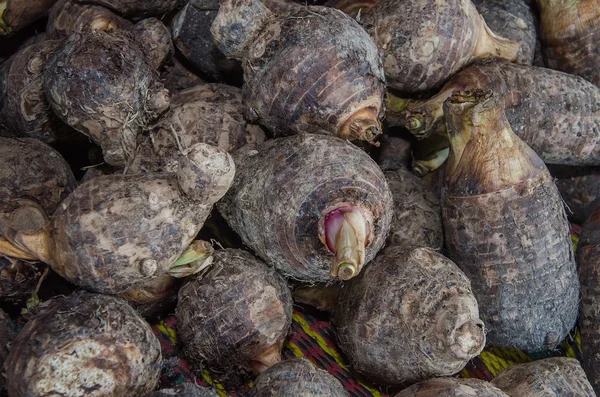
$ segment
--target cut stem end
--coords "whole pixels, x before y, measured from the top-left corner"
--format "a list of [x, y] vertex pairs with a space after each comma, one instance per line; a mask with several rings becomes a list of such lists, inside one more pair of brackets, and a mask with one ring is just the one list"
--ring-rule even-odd
[[202, 240], [196, 240], [191, 244], [177, 260], [170, 267], [168, 271], [169, 275], [176, 278], [183, 278], [199, 272], [203, 270], [212, 264], [213, 258], [212, 256], [214, 249], [210, 243]]

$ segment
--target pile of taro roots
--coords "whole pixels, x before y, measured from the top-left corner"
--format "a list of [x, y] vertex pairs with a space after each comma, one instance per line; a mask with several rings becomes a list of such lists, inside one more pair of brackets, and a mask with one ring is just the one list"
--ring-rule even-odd
[[[179, 352], [196, 374], [210, 370], [229, 391], [252, 381], [255, 396], [350, 396], [340, 380], [304, 359], [282, 360], [282, 347], [289, 336], [294, 304], [327, 313], [339, 349], [353, 375], [395, 396], [595, 396], [600, 388], [600, 186], [600, 0], [331, 0], [324, 4], [274, 0], [0, 0], [0, 309], [0, 395], [77, 397], [216, 396], [218, 391], [189, 384], [158, 391], [161, 372], [169, 363], [149, 323], [174, 315]], [[489, 382], [455, 376], [487, 346], [535, 353], [553, 349], [579, 332], [583, 358], [549, 358], [511, 367]], [[583, 226], [576, 252], [571, 238], [570, 223]]]

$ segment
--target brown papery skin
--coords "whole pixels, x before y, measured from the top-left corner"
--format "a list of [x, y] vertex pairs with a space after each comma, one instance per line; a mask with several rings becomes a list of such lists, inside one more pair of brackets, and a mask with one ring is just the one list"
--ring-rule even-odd
[[118, 167], [123, 167], [130, 161], [135, 151], [137, 134], [150, 122], [169, 107], [169, 100], [166, 90], [157, 80], [158, 75], [149, 62], [142, 47], [135, 42], [133, 36], [123, 31], [108, 32], [91, 30], [73, 33], [62, 50], [55, 53], [47, 63], [43, 73], [45, 94], [52, 109], [62, 121], [90, 138], [103, 149], [104, 160], [109, 164]]
[[535, 151], [546, 163], [553, 164], [582, 165], [600, 165], [600, 88], [582, 78], [549, 69], [509, 63], [496, 60], [477, 62], [452, 78], [437, 95], [428, 100], [411, 102], [395, 121], [408, 128], [410, 119], [415, 116], [422, 120], [421, 126], [410, 131], [420, 139], [436, 133], [439, 128], [445, 129], [445, 122], [442, 105], [454, 90], [490, 89], [498, 93], [505, 109], [505, 114], [514, 133]]
[[547, 66], [553, 69], [559, 70], [582, 77], [600, 86], [600, 72], [597, 65], [597, 61], [600, 56], [600, 0], [538, 0], [538, 6], [540, 10], [541, 21], [541, 36], [543, 48], [544, 60]]
[[252, 361], [261, 362], [267, 367], [279, 361], [284, 341], [292, 321], [292, 301], [291, 294], [283, 278], [274, 270], [258, 260], [250, 252], [234, 249], [215, 250], [213, 264], [208, 272], [190, 278], [179, 291], [178, 302], [176, 310], [178, 336], [182, 341], [187, 357], [191, 359], [192, 364], [204, 368], [209, 368], [225, 372], [225, 378], [234, 379], [252, 371], [254, 367]]
[[560, 397], [567, 396], [592, 397], [596, 396], [578, 360], [574, 358], [564, 357], [552, 357], [524, 364], [515, 365], [505, 370], [492, 380], [492, 384], [512, 396], [545, 397]]
[[[318, 133], [338, 136], [345, 139], [371, 141], [381, 133], [380, 119], [385, 85], [383, 70], [375, 43], [357, 22], [339, 10], [325, 7], [290, 7], [284, 13], [283, 8], [278, 10], [281, 14], [275, 15], [257, 6], [256, 0], [249, 0], [242, 5], [232, 4], [232, 0], [223, 3], [212, 28], [213, 36], [219, 48], [227, 54], [234, 47], [229, 56], [241, 58], [244, 69], [243, 96], [250, 116], [257, 119], [277, 136], [304, 133]], [[235, 38], [237, 24], [242, 24], [239, 20], [229, 16], [239, 7], [255, 10], [258, 16], [251, 18], [248, 37]], [[263, 24], [256, 23], [259, 15]]]
[[398, 393], [393, 397], [508, 397], [510, 396], [488, 382], [478, 379], [444, 378], [433, 378], [414, 385]]
[[0, 66], [0, 136], [17, 137], [28, 137], [38, 139], [46, 143], [52, 143], [58, 140], [70, 137], [74, 133], [59, 120], [49, 107], [43, 88], [42, 71], [50, 57], [64, 45], [63, 41], [47, 40], [27, 47], [21, 50]]
[[38, 313], [23, 328], [12, 343], [10, 353], [5, 362], [4, 369], [7, 375], [7, 389], [10, 397], [18, 397], [50, 395], [60, 395], [66, 397], [102, 396], [127, 397], [143, 395], [152, 391], [158, 383], [162, 359], [160, 343], [153, 333], [151, 328], [125, 301], [112, 297], [84, 292], [75, 292], [71, 296], [55, 298], [42, 304]]
[[109, 8], [120, 14], [133, 18], [138, 18], [152, 16], [162, 16], [173, 10], [178, 8], [183, 5], [184, 0], [111, 0], [76, 0], [82, 3], [88, 3], [101, 5]]
[[600, 249], [600, 209], [597, 208], [584, 223], [577, 249], [577, 259], [581, 289], [580, 315], [579, 322], [582, 344], [582, 366], [596, 392], [600, 394], [600, 323], [598, 319], [600, 311], [600, 290], [599, 286], [600, 274], [600, 264], [598, 260]]
[[227, 151], [232, 152], [247, 144], [254, 144], [261, 143], [267, 138], [260, 127], [247, 123], [243, 116], [242, 92], [239, 88], [222, 84], [204, 84], [183, 91], [172, 98], [170, 108], [157, 122], [152, 125], [148, 136], [141, 136], [136, 155], [129, 169], [132, 173], [155, 171], [176, 172], [179, 152], [186, 149], [192, 145], [201, 142], [215, 146]]
[[383, 245], [389, 231], [393, 210], [392, 195], [382, 172], [377, 165], [364, 151], [349, 143], [338, 138], [312, 134], [306, 134], [266, 141], [254, 151], [233, 153], [238, 172], [231, 189], [218, 205], [219, 210], [228, 223], [241, 237], [244, 243], [266, 262], [288, 277], [311, 282], [330, 282], [330, 268], [335, 255], [326, 248], [321, 230], [324, 215], [339, 207], [351, 206], [372, 213], [373, 222], [371, 226], [372, 238], [365, 252], [365, 264], [372, 260]]
[[131, 22], [119, 16], [110, 10], [104, 7], [96, 5], [84, 3], [80, 3], [76, 0], [58, 0], [49, 13], [46, 31], [50, 39], [68, 38], [75, 30], [91, 29], [107, 31], [122, 30], [127, 30], [132, 26]]
[[69, 166], [59, 153], [44, 143], [30, 138], [0, 138], [0, 206], [18, 198], [26, 198], [34, 201], [43, 207], [48, 214], [52, 214], [58, 206], [76, 187], [76, 181]]
[[[4, 312], [0, 308], [0, 368], [2, 368], [5, 360], [9, 353], [8, 347], [15, 337], [15, 333], [11, 327], [11, 320], [9, 316]], [[4, 390], [6, 380], [3, 374], [0, 378], [0, 390]]]
[[3, 3], [6, 3], [6, 8], [3, 13], [0, 13], [0, 36], [10, 35], [17, 31], [22, 29], [32, 23], [46, 16], [56, 0], [4, 0]]
[[355, 278], [343, 284], [333, 319], [338, 345], [348, 359], [351, 369], [379, 384], [401, 384], [405, 382], [415, 382], [435, 376], [451, 375], [460, 371], [472, 357], [477, 356], [485, 346], [485, 337], [483, 324], [478, 315], [478, 306], [467, 278], [453, 262], [429, 248], [390, 247], [383, 252]]
[[144, 397], [168, 397], [172, 396], [183, 397], [218, 397], [217, 393], [214, 389], [206, 387], [199, 387], [194, 384], [190, 383], [185, 383], [173, 388], [160, 390], [146, 396]]
[[315, 397], [349, 397], [343, 386], [338, 379], [325, 370], [316, 367], [307, 360], [303, 358], [295, 358], [283, 361], [273, 366], [260, 375], [254, 382], [252, 391], [254, 397], [285, 397], [292, 396]]
[[399, 2], [395, 0], [381, 0], [360, 18], [363, 24], [384, 54], [383, 64], [387, 86], [405, 93], [414, 93], [437, 87], [473, 60], [493, 56], [503, 57], [512, 61], [516, 58], [519, 44], [493, 35], [470, 0], [411, 0]]
[[501, 36], [519, 43], [520, 47], [515, 62], [520, 64], [531, 65], [534, 59], [537, 33], [532, 12], [527, 4], [522, 0], [473, 0], [473, 3], [484, 19], [489, 28], [495, 33]]
[[451, 145], [451, 149], [446, 171], [442, 203], [442, 216], [448, 255], [469, 277], [479, 304], [481, 316], [486, 325], [488, 343], [496, 346], [534, 351], [553, 348], [568, 335], [576, 320], [579, 289], [568, 222], [558, 190], [541, 159], [512, 132], [496, 96], [482, 91], [475, 94], [465, 93], [454, 94], [444, 104]]

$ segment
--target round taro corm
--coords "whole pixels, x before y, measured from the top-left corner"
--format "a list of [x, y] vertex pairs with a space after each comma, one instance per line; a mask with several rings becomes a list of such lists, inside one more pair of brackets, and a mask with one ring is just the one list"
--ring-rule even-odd
[[315, 397], [347, 397], [348, 395], [339, 380], [324, 370], [314, 367], [307, 359], [297, 358], [280, 362], [262, 373], [254, 382], [253, 396], [258, 397], [285, 397], [292, 396]]
[[224, 372], [233, 379], [242, 374], [252, 371], [256, 374], [280, 361], [283, 343], [291, 324], [292, 310], [292, 300], [290, 290], [281, 276], [274, 270], [256, 259], [248, 252], [236, 249], [215, 250], [213, 264], [207, 273], [192, 277], [179, 291], [176, 313], [178, 334], [192, 363]]
[[42, 304], [38, 312], [23, 328], [12, 343], [10, 352], [4, 364], [8, 394], [12, 397], [47, 396], [76, 397], [128, 397], [144, 395], [150, 392], [156, 387], [160, 373], [162, 357], [160, 343], [153, 333], [151, 327], [124, 301], [114, 297], [84, 292], [75, 292], [71, 296], [55, 298]]

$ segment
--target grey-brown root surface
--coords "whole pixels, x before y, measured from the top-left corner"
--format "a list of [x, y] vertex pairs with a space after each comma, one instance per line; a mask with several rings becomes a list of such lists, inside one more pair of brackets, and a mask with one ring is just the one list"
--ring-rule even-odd
[[42, 18], [47, 15], [49, 10], [57, 0], [30, 0], [26, 1], [22, 0], [5, 0], [1, 2], [3, 6], [0, 15], [0, 36], [10, 35], [26, 27], [30, 24]]
[[315, 367], [308, 360], [301, 358], [296, 358], [283, 361], [275, 365], [264, 372], [254, 381], [253, 392], [255, 397], [281, 397], [294, 396], [315, 397], [347, 397], [348, 395], [340, 381], [332, 375], [326, 371]]
[[62, 50], [55, 53], [48, 62], [44, 71], [44, 87], [47, 98], [53, 110], [64, 122], [90, 138], [102, 148], [105, 161], [113, 166], [124, 167], [132, 158], [135, 151], [137, 135], [149, 122], [169, 107], [169, 100], [166, 90], [156, 80], [158, 76], [147, 61], [143, 49], [134, 41], [132, 36], [125, 32], [86, 31], [73, 33]]
[[[3, 368], [3, 365], [9, 353], [9, 347], [15, 337], [15, 333], [11, 327], [11, 320], [9, 316], [4, 312], [0, 308], [0, 368]], [[6, 381], [3, 375], [0, 378], [0, 391], [4, 389]]]
[[90, 29], [108, 31], [126, 30], [130, 28], [132, 23], [127, 20], [122, 18], [108, 9], [102, 6], [86, 3], [81, 3], [76, 0], [58, 0], [49, 13], [46, 31], [49, 38], [54, 39], [61, 39], [68, 38], [73, 32]]
[[418, 383], [400, 392], [393, 397], [508, 397], [510, 396], [490, 383], [479, 379], [441, 378], [434, 378]]
[[32, 318], [19, 333], [13, 342], [4, 367], [7, 377], [7, 388], [11, 397], [24, 397], [34, 395], [59, 395], [67, 397], [83, 397], [88, 395], [123, 397], [143, 395], [152, 391], [158, 383], [162, 359], [160, 343], [153, 333], [151, 328], [126, 302], [112, 297], [75, 291], [71, 296], [55, 298], [42, 304], [37, 315]]
[[571, 396], [592, 397], [596, 395], [581, 366], [577, 359], [564, 357], [553, 357], [513, 366], [505, 370], [492, 380], [492, 384], [512, 396], [541, 396], [554, 397]]
[[292, 298], [286, 283], [276, 271], [258, 260], [247, 251], [231, 249], [215, 251], [213, 264], [208, 272], [193, 277], [180, 289], [176, 312], [178, 334], [185, 347], [186, 354], [195, 366], [212, 368], [225, 373], [224, 378], [236, 379], [252, 371], [257, 374], [280, 361], [283, 342], [291, 325], [292, 311]]
[[418, 381], [436, 376], [452, 375], [463, 369], [468, 360], [480, 353], [486, 344], [483, 323], [479, 318], [478, 306], [467, 278], [453, 262], [428, 248], [407, 249], [402, 247], [395, 247], [384, 251], [354, 279], [344, 284], [333, 319], [338, 345], [348, 359], [352, 369], [374, 381], [383, 384], [399, 384]]
[[257, 147], [257, 151], [234, 154], [238, 172], [231, 188], [218, 205], [220, 212], [229, 224], [241, 237], [245, 244], [267, 263], [288, 277], [311, 282], [329, 282], [334, 255], [325, 244], [323, 218], [331, 211], [341, 207], [357, 207], [372, 215], [373, 222], [370, 228], [372, 237], [365, 248], [364, 264], [373, 259], [384, 243], [388, 233], [393, 212], [393, 200], [384, 176], [378, 166], [364, 151], [341, 139], [321, 135], [307, 134], [268, 141]]
[[202, 387], [197, 386], [191, 383], [185, 383], [180, 385], [175, 388], [167, 389], [163, 389], [155, 392], [146, 396], [147, 397], [170, 397], [174, 396], [181, 397], [218, 397], [217, 393], [214, 389], [210, 388]]
[[146, 0], [142, 1], [136, 0], [77, 0], [78, 2], [97, 4], [107, 7], [118, 13], [131, 17], [138, 18], [150, 16], [161, 16], [179, 7], [183, 4], [184, 0]]
[[600, 204], [600, 169], [595, 167], [583, 175], [576, 175], [568, 177], [557, 177], [556, 184], [567, 209], [567, 214], [570, 220], [578, 225], [582, 225], [586, 220]]

